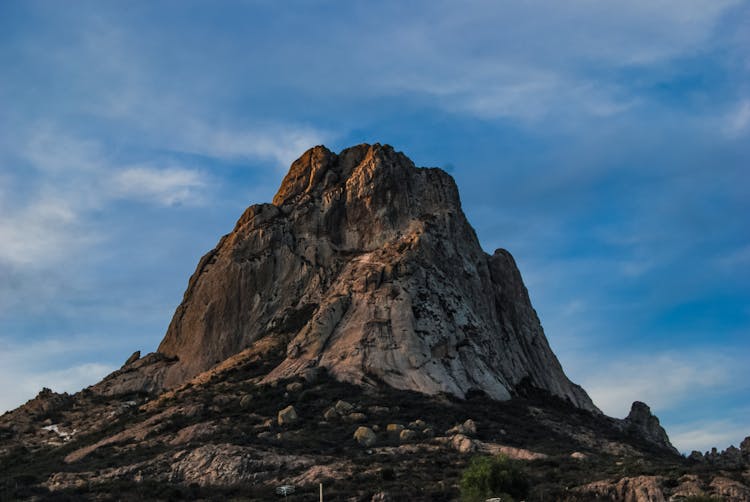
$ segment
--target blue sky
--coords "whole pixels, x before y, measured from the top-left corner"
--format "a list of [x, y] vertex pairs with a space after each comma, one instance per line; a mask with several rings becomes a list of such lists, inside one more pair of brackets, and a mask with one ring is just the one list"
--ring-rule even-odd
[[675, 444], [683, 451], [738, 444], [750, 431], [750, 117], [750, 3], [735, 0], [533, 1], [404, 2], [310, 1], [39, 2], [6, 0], [0, 3], [0, 410], [15, 407], [44, 387], [75, 392], [118, 366], [135, 350], [155, 350], [200, 256], [226, 234], [247, 205], [270, 201], [290, 162], [310, 146], [323, 143], [335, 150], [363, 142], [390, 143], [421, 165], [443, 167], [457, 179], [465, 210], [487, 252], [503, 246], [515, 255], [550, 341], [570, 377], [583, 385], [606, 413], [624, 417], [633, 399], [645, 400], [662, 420]]

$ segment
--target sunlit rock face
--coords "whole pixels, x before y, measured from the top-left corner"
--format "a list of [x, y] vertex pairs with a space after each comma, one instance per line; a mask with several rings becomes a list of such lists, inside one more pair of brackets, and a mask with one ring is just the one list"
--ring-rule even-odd
[[513, 258], [506, 250], [484, 253], [462, 210], [455, 181], [441, 169], [418, 168], [403, 154], [388, 146], [363, 144], [336, 154], [321, 146], [310, 149], [293, 163], [272, 203], [248, 207], [233, 229], [200, 261], [158, 351], [179, 360], [167, 370], [162, 384], [173, 387], [266, 337], [279, 337], [286, 342], [286, 358], [264, 378], [268, 381], [300, 374], [322, 366], [338, 379], [365, 385], [381, 382], [400, 389], [410, 389], [429, 394], [444, 392], [462, 397], [471, 390], [481, 390], [496, 399], [509, 399], [522, 381], [587, 409], [598, 412], [584, 390], [569, 381], [549, 346]]

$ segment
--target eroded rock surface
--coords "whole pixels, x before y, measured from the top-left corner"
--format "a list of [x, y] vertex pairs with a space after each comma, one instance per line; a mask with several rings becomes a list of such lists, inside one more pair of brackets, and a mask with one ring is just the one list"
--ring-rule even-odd
[[522, 380], [586, 409], [598, 412], [586, 393], [568, 380], [548, 344], [512, 256], [504, 249], [487, 256], [463, 213], [454, 179], [439, 169], [416, 168], [406, 156], [388, 146], [376, 144], [351, 147], [337, 155], [321, 146], [311, 149], [293, 163], [272, 203], [248, 207], [233, 230], [201, 259], [158, 351], [180, 360], [165, 370], [163, 384], [171, 388], [268, 336], [288, 340], [286, 358], [266, 377], [266, 381], [301, 375], [313, 368], [325, 368], [339, 380], [360, 384], [382, 381], [394, 388], [416, 390], [428, 394], [447, 393], [462, 397], [472, 390], [482, 390], [495, 399], [509, 399]]

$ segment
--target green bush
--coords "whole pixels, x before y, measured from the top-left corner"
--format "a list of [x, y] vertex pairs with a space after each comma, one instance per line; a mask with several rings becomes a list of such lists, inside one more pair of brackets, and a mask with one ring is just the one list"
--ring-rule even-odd
[[529, 487], [529, 482], [519, 463], [512, 460], [502, 455], [494, 457], [483, 456], [473, 458], [469, 465], [462, 474], [460, 484], [462, 500], [467, 502], [482, 501], [488, 498], [496, 497], [501, 498], [505, 501], [511, 501], [524, 498], [527, 494]]

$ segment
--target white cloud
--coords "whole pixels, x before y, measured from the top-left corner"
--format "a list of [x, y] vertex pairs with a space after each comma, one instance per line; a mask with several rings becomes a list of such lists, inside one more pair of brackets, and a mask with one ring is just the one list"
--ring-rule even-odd
[[[352, 52], [356, 57], [346, 68], [367, 62], [367, 66], [351, 74], [364, 76], [355, 87], [362, 93], [362, 86], [377, 93], [390, 94], [404, 90], [433, 97], [441, 107], [485, 118], [504, 117], [530, 122], [556, 115], [566, 122], [583, 116], [606, 117], [619, 114], [640, 102], [639, 95], [619, 85], [611, 73], [620, 69], [659, 64], [682, 55], [702, 52], [714, 34], [718, 22], [738, 1], [701, 0], [689, 4], [676, 0], [605, 3], [589, 0], [560, 3], [542, 1], [504, 2], [477, 0], [458, 5], [450, 2], [434, 2], [419, 9], [418, 14], [409, 11], [384, 35], [382, 28], [363, 30], [358, 24]], [[386, 67], [368, 65], [375, 58], [388, 60]], [[387, 48], [382, 48], [384, 38], [393, 41]], [[596, 69], [601, 73], [586, 74], [585, 68]]]
[[115, 369], [114, 367], [98, 363], [83, 363], [66, 368], [44, 372], [36, 371], [32, 367], [25, 370], [11, 371], [4, 369], [0, 370], [0, 385], [4, 389], [0, 397], [0, 413], [13, 409], [31, 399], [44, 387], [50, 388], [56, 392], [64, 392], [73, 393], [95, 383]]
[[750, 420], [743, 423], [729, 420], [717, 420], [693, 422], [670, 427], [669, 435], [672, 443], [682, 452], [688, 454], [694, 450], [702, 452], [710, 451], [711, 448], [716, 447], [721, 451], [731, 445], [738, 447], [740, 442], [746, 437], [750, 435]]
[[21, 343], [0, 339], [0, 387], [3, 391], [0, 395], [0, 413], [14, 408], [35, 396], [44, 386], [58, 392], [76, 392], [87, 386], [95, 383], [116, 368], [100, 362], [81, 362], [82, 356], [95, 360], [107, 341], [85, 337], [68, 337], [64, 339], [47, 339], [33, 342]]
[[288, 124], [276, 124], [256, 125], [251, 128], [239, 126], [235, 128], [219, 128], [197, 119], [192, 119], [182, 126], [174, 136], [165, 139], [165, 145], [178, 150], [205, 155], [225, 160], [260, 159], [269, 159], [274, 161], [276, 167], [286, 170], [289, 166], [302, 152], [331, 138], [331, 134], [314, 128]]
[[735, 138], [741, 136], [747, 131], [750, 124], [750, 99], [746, 99], [736, 104], [735, 108], [729, 112], [725, 119], [725, 133], [731, 138]]
[[[17, 153], [26, 160], [31, 168], [44, 172], [49, 175], [64, 175], [68, 176], [74, 173], [79, 173], [101, 169], [106, 162], [106, 156], [101, 145], [94, 140], [75, 136], [64, 131], [61, 127], [57, 127], [48, 121], [41, 124], [36, 124], [28, 133], [25, 138], [16, 138], [20, 143]], [[15, 146], [5, 145], [12, 148]]]
[[657, 412], [682, 403], [693, 401], [702, 393], [723, 390], [737, 380], [737, 373], [742, 366], [734, 359], [721, 353], [688, 353], [670, 352], [661, 354], [643, 355], [627, 357], [619, 356], [615, 362], [584, 369], [579, 383], [584, 387], [597, 405], [608, 415], [622, 417], [626, 416], [633, 401], [644, 401]]
[[42, 196], [19, 208], [3, 207], [4, 216], [0, 221], [0, 263], [12, 266], [34, 266], [41, 263], [58, 261], [70, 251], [85, 243], [86, 238], [80, 234], [80, 225], [79, 216], [69, 200], [62, 197]]
[[115, 195], [120, 197], [155, 202], [164, 205], [170, 205], [188, 203], [195, 203], [200, 201], [200, 190], [207, 185], [204, 178], [198, 171], [180, 168], [172, 168], [158, 169], [147, 166], [138, 166], [127, 168], [114, 174], [112, 182]]
[[[4, 213], [0, 223], [0, 264], [16, 267], [37, 268], [55, 265], [78, 250], [105, 237], [89, 228], [90, 213], [107, 205], [118, 198], [168, 205], [200, 201], [204, 190], [208, 184], [204, 175], [198, 171], [183, 167], [156, 168], [150, 165], [122, 166], [114, 160], [103, 143], [90, 138], [80, 138], [46, 122], [25, 131], [15, 130], [13, 141], [6, 138], [4, 143], [6, 163], [19, 163], [3, 175], [4, 186], [0, 187], [0, 209]], [[26, 190], [14, 193], [13, 188], [20, 185], [26, 186]]]

